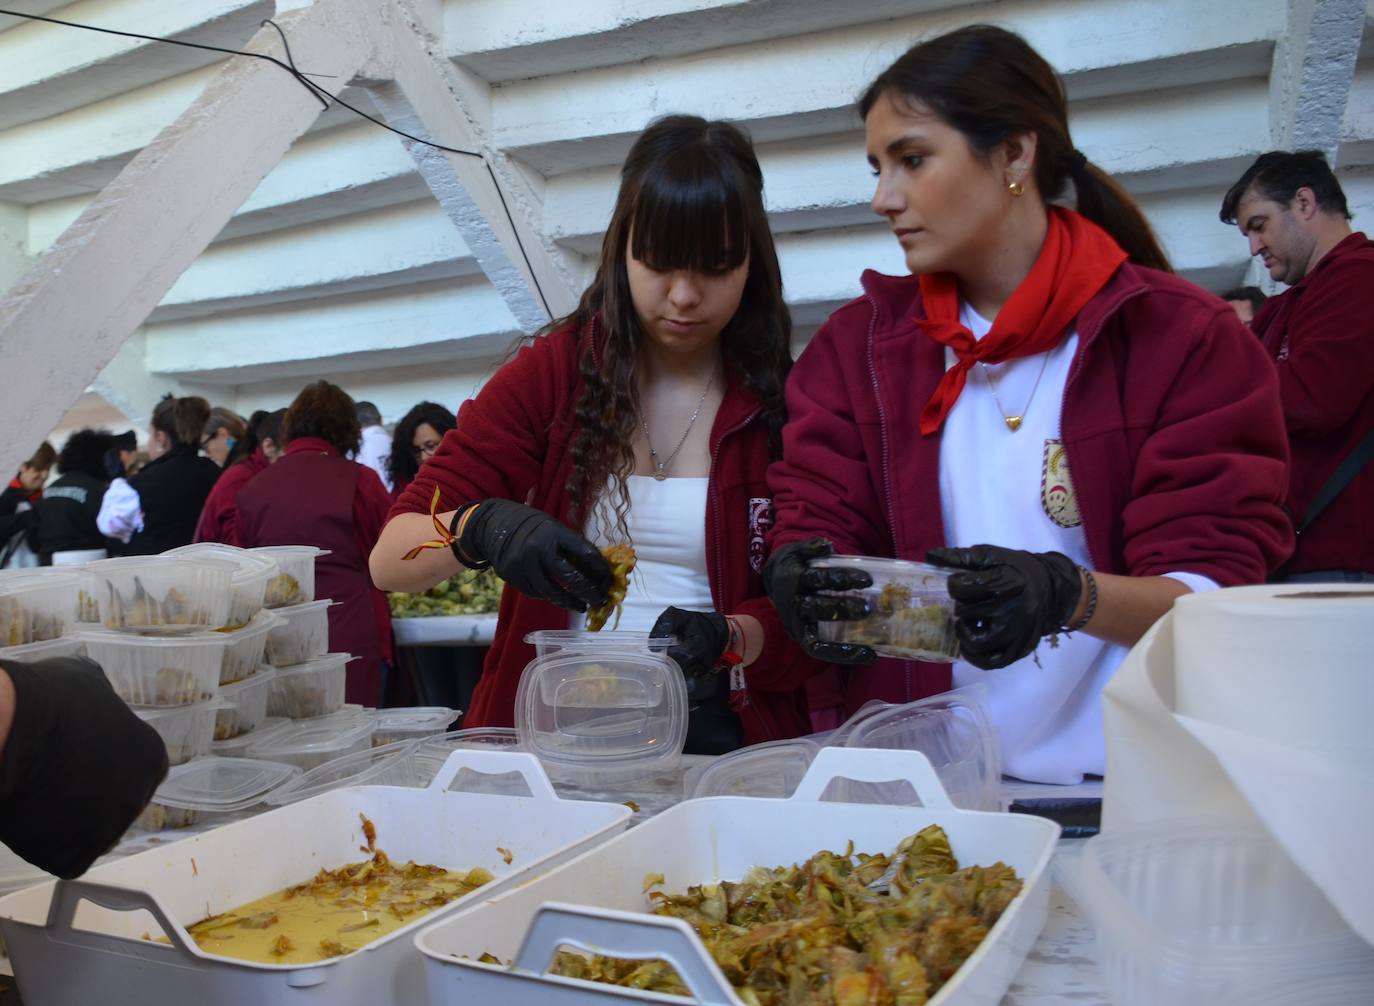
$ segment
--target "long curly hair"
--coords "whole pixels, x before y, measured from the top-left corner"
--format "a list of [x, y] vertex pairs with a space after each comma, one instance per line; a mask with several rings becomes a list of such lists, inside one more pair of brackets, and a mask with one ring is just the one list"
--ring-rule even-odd
[[393, 487], [398, 491], [410, 483], [419, 471], [420, 463], [416, 456], [413, 442], [416, 431], [421, 424], [428, 424], [442, 437], [447, 431], [456, 428], [455, 414], [445, 406], [431, 401], [425, 401], [413, 406], [397, 424], [393, 433], [391, 453], [388, 462], [388, 471]]
[[627, 538], [628, 479], [634, 468], [634, 444], [639, 433], [638, 348], [643, 332], [632, 302], [625, 252], [659, 272], [684, 269], [716, 275], [738, 267], [748, 257], [750, 265], [739, 308], [720, 335], [726, 377], [758, 394], [775, 457], [781, 450], [781, 430], [786, 420], [783, 386], [791, 364], [791, 319], [783, 297], [779, 264], [763, 201], [763, 177], [749, 137], [734, 124], [685, 115], [670, 115], [654, 121], [637, 139], [624, 162], [616, 204], [604, 237], [596, 274], [573, 314], [547, 327], [546, 332], [570, 323], [595, 326], [594, 338], [579, 362], [584, 386], [576, 407], [577, 431], [571, 446], [573, 466], [567, 486], [575, 525], [586, 521], [602, 489], [614, 479], [612, 503], [618, 533]]

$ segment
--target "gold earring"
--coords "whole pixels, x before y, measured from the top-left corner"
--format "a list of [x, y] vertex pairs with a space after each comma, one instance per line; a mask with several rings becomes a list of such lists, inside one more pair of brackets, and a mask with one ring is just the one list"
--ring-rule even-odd
[[1008, 189], [1013, 197], [1021, 197], [1024, 192], [1024, 187], [1020, 181], [1014, 180], [1007, 185]]

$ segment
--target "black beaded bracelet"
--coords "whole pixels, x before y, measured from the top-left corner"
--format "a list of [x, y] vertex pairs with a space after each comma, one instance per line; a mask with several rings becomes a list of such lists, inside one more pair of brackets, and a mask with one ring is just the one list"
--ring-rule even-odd
[[1086, 580], [1088, 592], [1088, 604], [1083, 615], [1076, 624], [1063, 627], [1065, 632], [1073, 632], [1083, 630], [1094, 616], [1098, 602], [1098, 589], [1096, 580], [1092, 571], [1086, 567], [1079, 567]]

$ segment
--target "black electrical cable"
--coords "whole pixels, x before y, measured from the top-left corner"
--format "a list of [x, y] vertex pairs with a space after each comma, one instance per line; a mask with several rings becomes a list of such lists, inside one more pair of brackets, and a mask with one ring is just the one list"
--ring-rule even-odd
[[493, 184], [519, 250], [547, 315], [553, 317], [551, 310], [491, 164], [481, 152], [445, 146], [398, 129], [325, 91], [307, 78], [311, 76], [331, 76], [326, 74], [310, 74], [296, 68], [285, 32], [271, 19], [262, 20], [261, 26], [272, 26], [280, 36], [287, 59], [286, 63], [270, 55], [77, 23], [40, 15], [0, 9], [0, 14], [95, 32], [221, 53], [263, 59], [283, 69], [315, 96], [326, 110], [331, 100], [358, 116], [411, 141], [449, 153], [481, 160]]

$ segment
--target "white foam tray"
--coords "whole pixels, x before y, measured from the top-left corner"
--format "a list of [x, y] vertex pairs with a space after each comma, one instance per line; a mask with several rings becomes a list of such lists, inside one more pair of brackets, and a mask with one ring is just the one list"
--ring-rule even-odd
[[[1046, 869], [1060, 831], [1055, 823], [1031, 816], [960, 810], [951, 804], [926, 758], [916, 751], [829, 749], [821, 750], [790, 799], [719, 797], [688, 801], [501, 896], [426, 926], [414, 940], [426, 959], [431, 1006], [498, 1003], [502, 1006], [585, 1006], [638, 1002], [743, 1005], [692, 929], [682, 920], [648, 914], [642, 884], [647, 873], [663, 873], [662, 891], [684, 891], [689, 885], [741, 878], [751, 867], [800, 863], [822, 849], [843, 849], [852, 838], [856, 851], [891, 852], [900, 839], [932, 823], [944, 828], [961, 865], [990, 865], [999, 860], [1015, 868], [1025, 886], [969, 960], [930, 1002], [930, 1006], [996, 1006], [1047, 921], [1050, 880]], [[563, 945], [618, 957], [664, 959], [675, 968], [693, 994], [685, 999], [545, 974], [556, 950]], [[827, 785], [836, 778], [867, 782], [909, 781], [923, 801], [923, 808], [820, 802]], [[478, 963], [483, 951], [513, 963], [509, 966]]]
[[[368, 1005], [424, 1003], [424, 968], [413, 943], [414, 932], [437, 916], [425, 917], [350, 955], [307, 965], [257, 964], [214, 955], [198, 947], [184, 926], [310, 878], [320, 870], [364, 859], [360, 812], [376, 823], [378, 845], [395, 861], [414, 860], [459, 869], [485, 866], [497, 879], [437, 911], [442, 915], [491, 897], [538, 866], [560, 862], [626, 826], [631, 812], [622, 805], [563, 800], [556, 795], [535, 758], [530, 754], [463, 750], [452, 753], [428, 789], [371, 786], [338, 790], [91, 870], [79, 881], [44, 883], [0, 899], [0, 929], [8, 946], [25, 1006], [192, 1004], [197, 1006]], [[462, 769], [491, 774], [521, 772], [532, 796], [520, 797], [447, 791]], [[170, 946], [140, 938], [160, 930], [170, 939]], [[511, 851], [509, 866], [497, 847]]]

